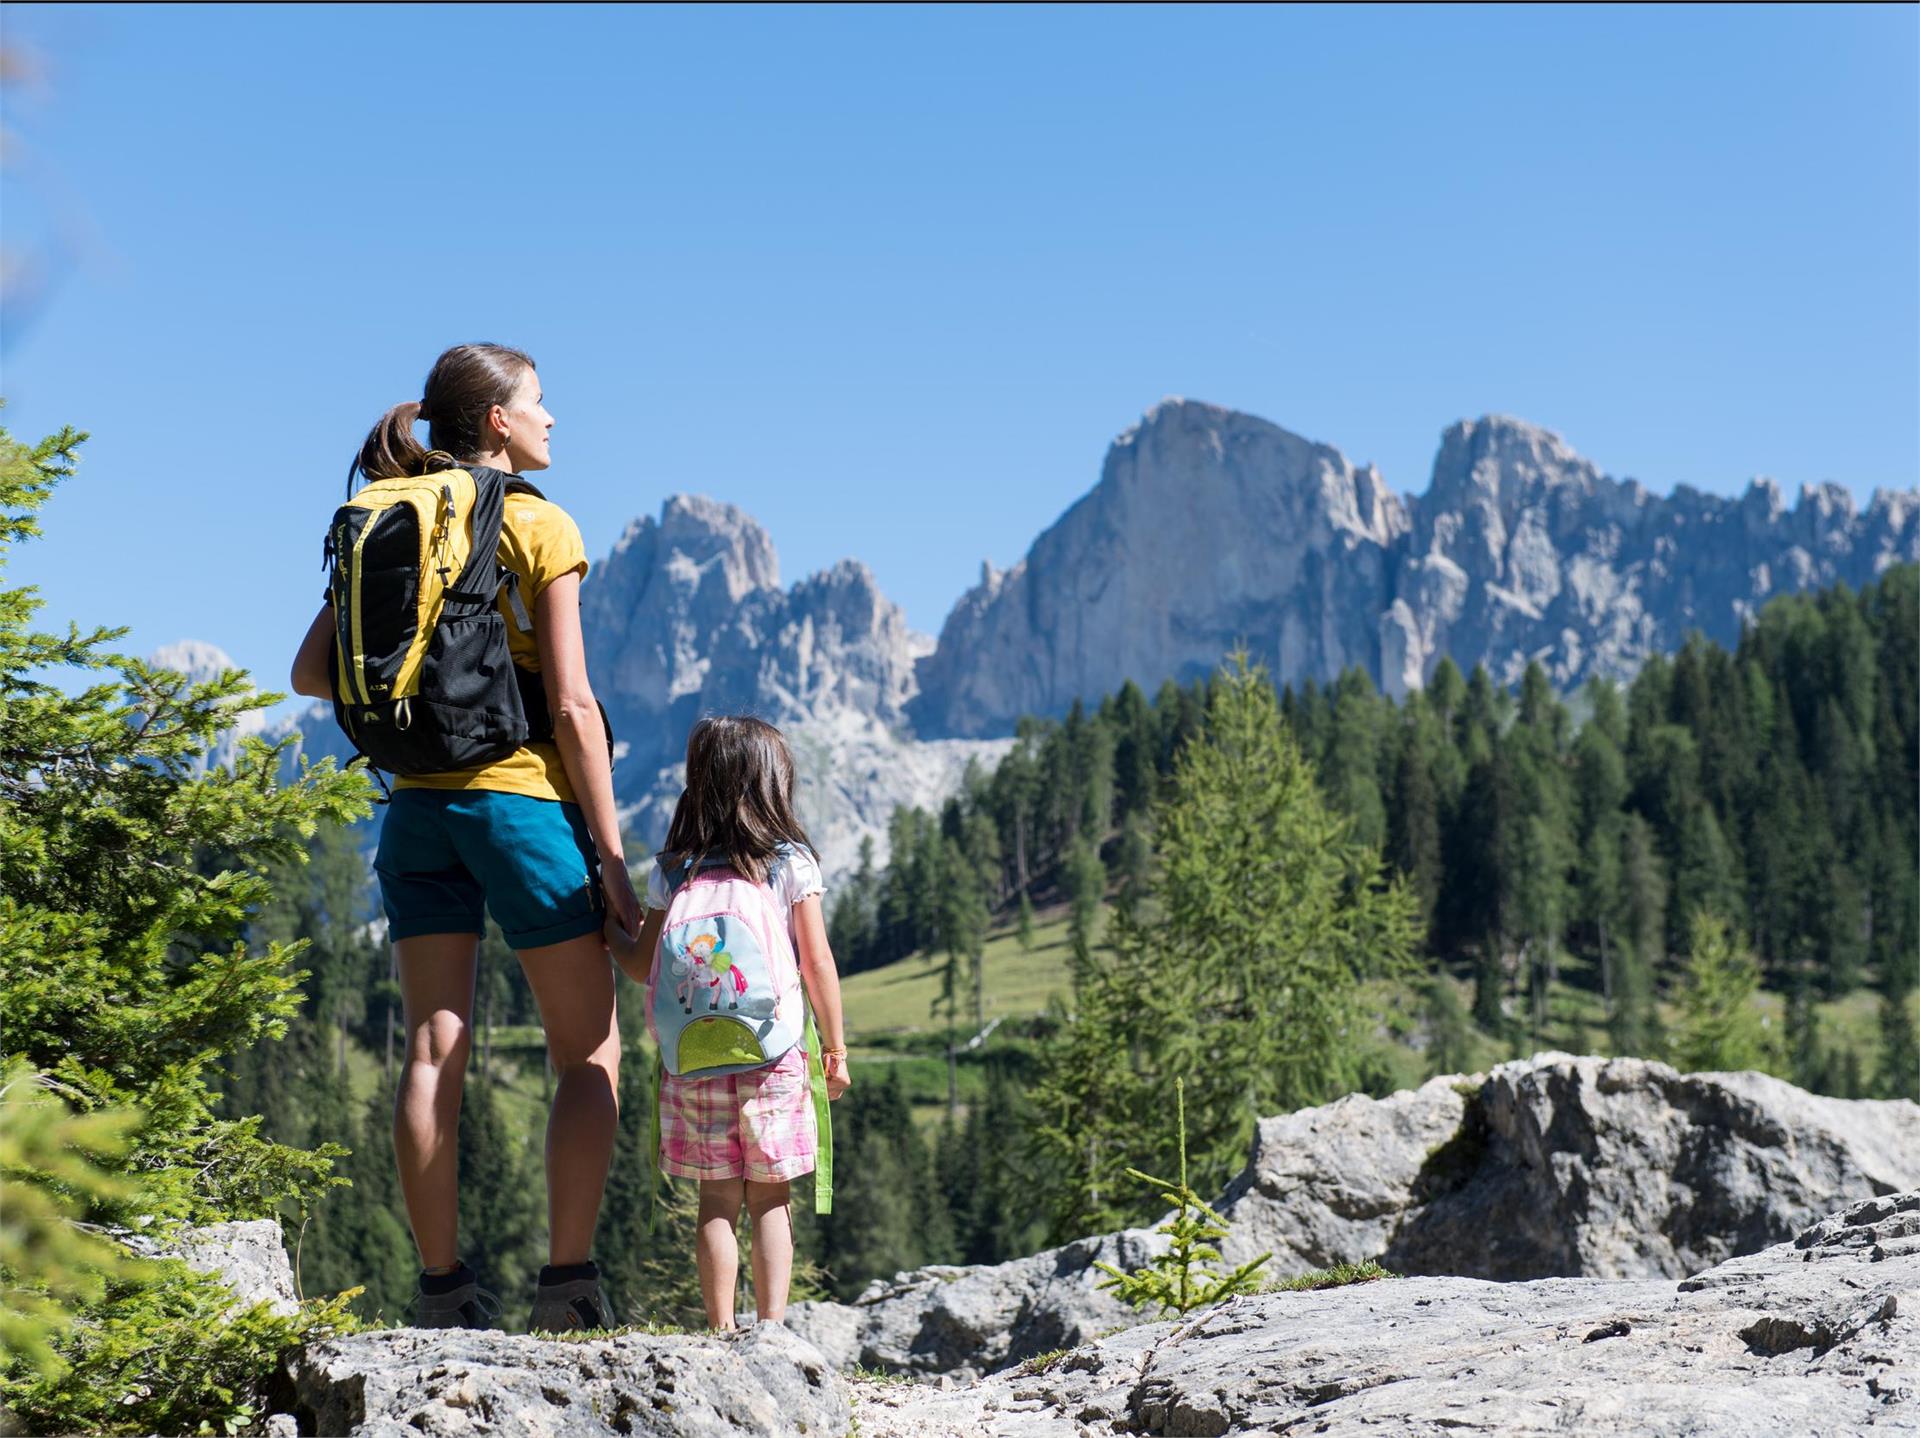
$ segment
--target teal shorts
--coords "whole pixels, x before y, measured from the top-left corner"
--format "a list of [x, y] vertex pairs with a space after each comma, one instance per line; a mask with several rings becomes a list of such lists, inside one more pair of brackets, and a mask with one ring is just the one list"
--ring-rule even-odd
[[404, 788], [395, 791], [387, 808], [375, 862], [391, 940], [441, 933], [483, 933], [483, 904], [515, 950], [559, 943], [602, 930], [604, 906], [598, 857], [578, 805], [495, 791]]

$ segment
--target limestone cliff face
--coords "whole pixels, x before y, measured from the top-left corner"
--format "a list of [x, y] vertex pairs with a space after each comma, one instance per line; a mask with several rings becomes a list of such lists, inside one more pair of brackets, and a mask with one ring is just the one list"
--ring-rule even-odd
[[1146, 687], [1207, 672], [1240, 641], [1283, 683], [1329, 679], [1356, 663], [1395, 699], [1426, 683], [1443, 654], [1510, 685], [1536, 657], [1563, 692], [1597, 673], [1625, 680], [1654, 652], [1678, 648], [1693, 627], [1726, 645], [1771, 594], [1846, 582], [1856, 589], [1893, 563], [1920, 558], [1920, 493], [1879, 490], [1863, 514], [1838, 484], [1805, 487], [1789, 513], [1774, 482], [1757, 479], [1740, 500], [1707, 495], [1682, 484], [1667, 498], [1602, 473], [1552, 432], [1502, 416], [1457, 423], [1444, 433], [1427, 494], [1407, 501], [1387, 490], [1377, 472], [1260, 419], [1198, 402], [1167, 400], [1112, 444], [1099, 484], [1036, 541], [1025, 559], [1003, 574], [990, 569], [949, 615], [935, 653], [922, 663], [913, 714], [922, 734], [1004, 734], [1022, 713], [1056, 714], [1132, 679]]
[[948, 617], [936, 652], [922, 664], [915, 716], [925, 733], [1004, 734], [1022, 713], [1062, 713], [1075, 697], [1098, 698], [1131, 677], [1150, 689], [1164, 679], [1188, 680], [1217, 666], [1223, 654], [1243, 639], [1285, 679], [1334, 674], [1350, 662], [1373, 666], [1379, 643], [1375, 621], [1389, 598], [1389, 555], [1410, 522], [1405, 506], [1370, 468], [1356, 470], [1340, 453], [1257, 418], [1209, 405], [1170, 399], [1113, 442], [1099, 484], [1035, 542], [1026, 558], [1002, 575], [989, 570]]
[[1004, 745], [955, 742], [914, 743], [902, 733], [907, 708], [916, 691], [915, 664], [932, 642], [910, 630], [900, 609], [880, 592], [865, 564], [850, 559], [783, 589], [773, 543], [756, 521], [734, 506], [699, 497], [674, 496], [658, 515], [636, 521], [584, 585], [581, 603], [590, 674], [623, 746], [615, 773], [616, 795], [637, 851], [661, 844], [683, 781], [681, 765], [687, 733], [701, 714], [750, 712], [782, 726], [795, 753], [801, 813], [822, 853], [829, 881], [855, 866], [861, 839], [872, 838], [884, 863], [887, 820], [896, 804], [935, 805], [954, 788], [970, 756], [993, 760]]

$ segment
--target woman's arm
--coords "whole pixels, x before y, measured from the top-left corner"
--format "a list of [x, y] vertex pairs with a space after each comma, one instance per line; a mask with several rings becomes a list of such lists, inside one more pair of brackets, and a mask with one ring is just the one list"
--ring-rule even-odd
[[333, 699], [330, 653], [334, 631], [333, 609], [330, 602], [320, 610], [299, 647], [291, 671], [291, 687], [296, 694], [322, 699]]
[[627, 871], [613, 797], [605, 728], [588, 679], [579, 614], [579, 574], [571, 571], [552, 580], [537, 598], [534, 617], [535, 637], [542, 664], [542, 678], [555, 730], [555, 742], [599, 856], [610, 916], [629, 935], [642, 931], [642, 910]]
[[838, 1099], [850, 1085], [838, 976], [826, 931], [820, 895], [814, 893], [794, 906], [793, 919], [801, 974], [817, 1023], [824, 1062], [829, 1099]]

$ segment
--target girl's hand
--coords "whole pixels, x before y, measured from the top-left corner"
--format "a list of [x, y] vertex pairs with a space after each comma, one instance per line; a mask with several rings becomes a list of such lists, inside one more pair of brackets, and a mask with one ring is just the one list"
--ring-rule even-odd
[[830, 1101], [836, 1101], [847, 1091], [851, 1084], [847, 1055], [843, 1051], [826, 1053], [823, 1058], [827, 1092]]
[[616, 919], [609, 917], [603, 928], [603, 936], [616, 963], [629, 979], [644, 987], [649, 981], [652, 966], [659, 948], [661, 931], [664, 925], [665, 911], [647, 911], [637, 933], [624, 930]]

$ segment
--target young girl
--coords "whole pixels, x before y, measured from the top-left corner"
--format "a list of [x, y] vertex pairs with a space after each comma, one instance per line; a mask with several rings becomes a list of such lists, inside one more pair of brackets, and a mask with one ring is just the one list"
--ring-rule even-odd
[[[829, 1099], [838, 1099], [850, 1085], [837, 975], [825, 931], [820, 895], [825, 891], [815, 852], [793, 811], [793, 760], [778, 729], [751, 717], [710, 717], [697, 722], [688, 738], [685, 787], [648, 883], [647, 915], [636, 945], [609, 931], [614, 953], [630, 978], [645, 986], [657, 957], [670, 900], [668, 873], [703, 859], [772, 889], [787, 920], [806, 996], [816, 1018]], [[759, 1319], [779, 1321], [785, 1314], [793, 1254], [789, 1182], [815, 1168], [817, 1136], [804, 1040], [768, 1067], [719, 1077], [664, 1077], [660, 1101], [661, 1169], [699, 1182], [696, 1258], [708, 1322], [715, 1328], [733, 1328], [738, 1261], [734, 1229], [743, 1201], [753, 1221], [752, 1267]], [[707, 1001], [717, 1007], [728, 1000], [725, 984], [717, 977]], [[672, 1001], [671, 974], [661, 974], [662, 1002]]]

